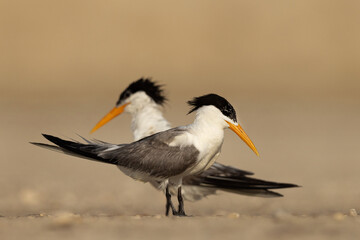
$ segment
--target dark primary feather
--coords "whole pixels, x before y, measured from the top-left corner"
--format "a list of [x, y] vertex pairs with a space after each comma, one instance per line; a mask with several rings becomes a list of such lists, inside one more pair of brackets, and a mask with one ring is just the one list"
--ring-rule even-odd
[[278, 189], [283, 188], [298, 187], [297, 185], [286, 183], [281, 183], [266, 181], [254, 178], [252, 178], [244, 176], [240, 178], [233, 177], [227, 177], [207, 176], [202, 179], [202, 184], [208, 184], [212, 185], [217, 184], [215, 185], [219, 187], [222, 186], [221, 188], [240, 188], [240, 187], [244, 189]]
[[196, 97], [192, 100], [188, 101], [188, 104], [194, 107], [188, 112], [190, 113], [194, 111], [195, 111], [203, 106], [208, 106], [212, 105], [219, 109], [223, 114], [231, 119], [235, 122], [237, 122], [236, 113], [236, 112], [232, 105], [224, 98], [216, 94], [208, 94], [198, 97]]
[[138, 80], [133, 82], [121, 93], [116, 105], [119, 105], [126, 99], [131, 95], [135, 93], [140, 91], [144, 91], [148, 96], [152, 98], [154, 102], [161, 105], [165, 103], [166, 99], [163, 92], [162, 85], [160, 85], [153, 81], [149, 78], [141, 78]]
[[46, 139], [53, 143], [57, 145], [57, 146], [42, 143], [30, 142], [37, 146], [46, 148], [54, 151], [61, 152], [65, 153], [69, 155], [85, 158], [90, 160], [102, 162], [110, 164], [118, 164], [111, 159], [106, 159], [99, 156], [98, 157], [98, 153], [108, 148], [110, 144], [96, 144], [86, 139], [87, 145], [79, 142], [64, 140], [54, 136], [45, 134], [42, 134]]
[[217, 163], [214, 163], [214, 165], [206, 171], [198, 175], [187, 176], [183, 180], [183, 184], [188, 185], [195, 185], [212, 188], [220, 189], [225, 191], [234, 192], [240, 194], [252, 196], [271, 197], [281, 197], [282, 195], [276, 192], [271, 191], [269, 190], [276, 189], [298, 187], [298, 185], [286, 183], [281, 183], [269, 181], [248, 177], [247, 175], [252, 175], [253, 173], [245, 171], [228, 166]]

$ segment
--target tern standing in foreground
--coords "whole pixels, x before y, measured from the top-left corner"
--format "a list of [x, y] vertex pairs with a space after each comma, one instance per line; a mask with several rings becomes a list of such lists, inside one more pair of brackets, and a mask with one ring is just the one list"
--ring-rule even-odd
[[162, 182], [167, 190], [169, 185], [174, 186], [178, 189], [178, 195], [179, 207], [178, 211], [173, 210], [174, 215], [185, 216], [184, 206], [181, 188], [183, 178], [190, 175], [198, 174], [208, 169], [214, 162], [219, 155], [224, 137], [224, 130], [229, 127], [233, 131], [258, 155], [256, 148], [249, 138], [237, 122], [235, 110], [229, 102], [222, 97], [215, 94], [208, 94], [194, 99], [188, 102], [192, 107], [191, 112], [196, 111], [196, 116], [193, 123], [185, 126], [175, 128], [149, 136], [138, 141], [128, 144], [111, 144], [98, 141], [88, 141], [84, 144], [82, 143], [64, 140], [50, 135], [43, 136], [58, 146], [39, 143], [34, 144], [73, 155], [93, 160], [117, 165], [126, 174], [135, 179], [143, 181], [153, 181]]
[[[150, 79], [141, 79], [133, 82], [121, 93], [116, 105], [104, 118], [100, 120], [92, 130], [92, 133], [123, 112], [130, 113], [132, 118], [131, 123], [131, 127], [135, 141], [159, 132], [167, 130], [171, 128], [170, 124], [164, 117], [162, 113], [162, 106], [166, 100], [161, 86]], [[243, 195], [262, 197], [281, 197], [282, 195], [269, 189], [297, 187], [297, 185], [286, 183], [279, 183], [247, 177], [253, 173], [215, 162], [210, 168], [197, 175], [190, 175], [183, 178], [182, 185], [182, 194], [185, 200], [194, 201], [199, 200], [209, 195], [214, 194], [219, 190], [226, 191]], [[154, 187], [165, 192], [167, 197], [166, 212], [167, 215], [170, 207], [174, 210], [170, 194], [176, 194], [176, 189], [173, 187], [163, 188], [167, 186], [160, 181], [149, 181]]]
[[196, 116], [194, 122], [186, 126], [174, 128], [152, 135], [129, 144], [113, 144], [90, 142], [90, 141], [85, 144], [61, 139], [56, 137], [44, 134], [45, 138], [58, 146], [39, 144], [38, 145], [51, 148], [54, 150], [59, 150], [65, 153], [92, 160], [114, 164], [118, 165], [124, 173], [133, 178], [142, 181], [158, 181], [166, 184], [166, 188], [170, 185], [175, 186], [178, 190], [178, 195], [179, 207], [178, 211], [174, 211], [174, 215], [185, 216], [184, 206], [181, 189], [183, 177], [194, 174], [198, 174], [207, 169], [212, 165], [220, 153], [224, 138], [224, 130], [229, 127], [233, 131], [258, 155], [256, 148], [249, 138], [237, 122], [235, 110], [229, 102], [224, 98], [215, 94], [208, 94], [194, 99], [188, 102], [192, 107], [191, 112], [196, 111]]

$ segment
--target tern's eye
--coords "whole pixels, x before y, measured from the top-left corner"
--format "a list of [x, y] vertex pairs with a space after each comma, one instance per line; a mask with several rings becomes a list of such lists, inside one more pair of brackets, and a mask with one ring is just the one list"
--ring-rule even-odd
[[229, 108], [227, 107], [225, 107], [223, 111], [225, 114], [226, 115], [230, 114], [231, 112]]
[[130, 96], [130, 92], [126, 91], [124, 94], [124, 99], [128, 98]]

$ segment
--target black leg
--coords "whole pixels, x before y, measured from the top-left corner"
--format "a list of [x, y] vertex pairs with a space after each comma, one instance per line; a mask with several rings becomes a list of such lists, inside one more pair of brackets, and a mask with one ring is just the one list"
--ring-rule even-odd
[[171, 194], [169, 193], [169, 189], [167, 185], [166, 190], [166, 216], [170, 215], [169, 214], [170, 207], [172, 209], [172, 213], [173, 215], [177, 215], [177, 213], [174, 206], [173, 205], [172, 201], [171, 200]]
[[178, 196], [179, 208], [177, 214], [177, 216], [186, 216], [184, 209], [184, 204], [182, 194], [181, 185], [178, 189]]

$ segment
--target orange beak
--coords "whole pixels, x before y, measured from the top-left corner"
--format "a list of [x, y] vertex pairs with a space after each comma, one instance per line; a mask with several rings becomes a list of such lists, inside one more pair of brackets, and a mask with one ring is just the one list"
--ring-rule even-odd
[[255, 146], [245, 132], [240, 125], [235, 126], [235, 125], [225, 120], [229, 125], [229, 128], [233, 131], [249, 146], [254, 152], [258, 157], [259, 155], [259, 154]]
[[104, 125], [111, 120], [123, 112], [125, 108], [129, 103], [126, 103], [118, 107], [114, 107], [110, 112], [101, 119], [91, 131], [90, 133], [92, 133], [94, 132], [102, 126]]

